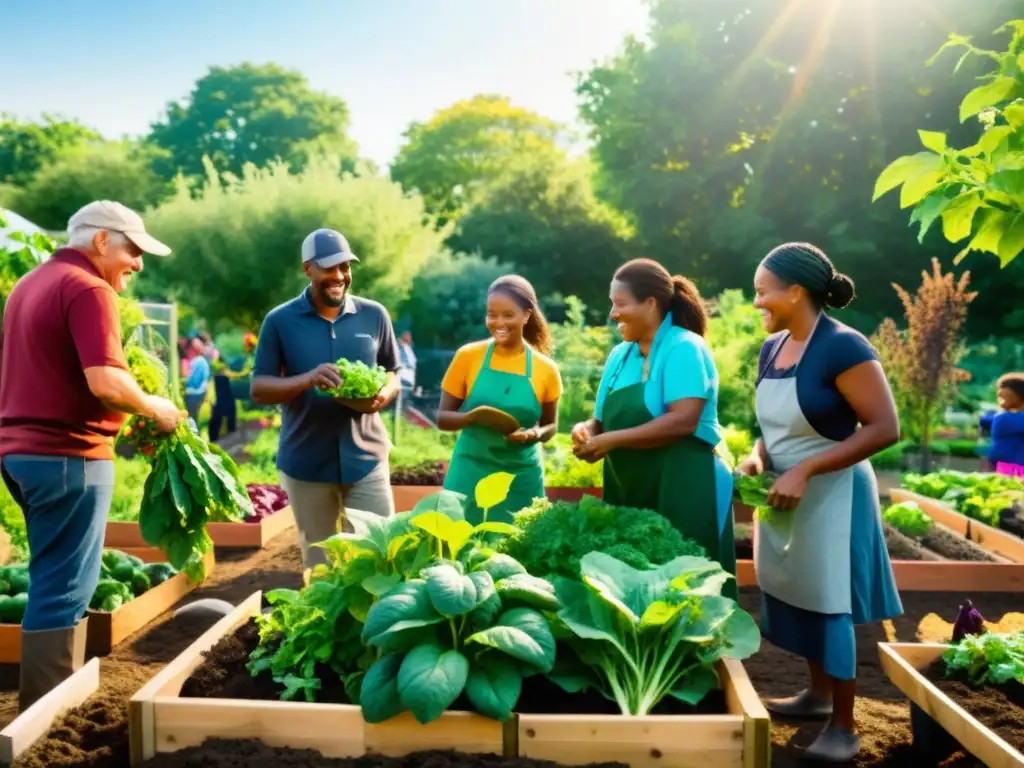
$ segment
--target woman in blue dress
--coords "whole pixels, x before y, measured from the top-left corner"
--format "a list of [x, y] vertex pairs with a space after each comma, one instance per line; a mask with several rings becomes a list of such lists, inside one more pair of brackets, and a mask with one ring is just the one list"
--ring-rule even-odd
[[899, 440], [898, 416], [892, 395], [873, 346], [861, 334], [827, 316], [825, 307], [844, 308], [854, 299], [854, 282], [837, 271], [824, 253], [810, 244], [792, 243], [777, 247], [761, 263], [754, 278], [755, 302], [771, 335], [761, 350], [756, 397], [757, 418], [763, 436], [738, 470], [756, 476], [769, 469], [780, 475], [768, 494], [772, 512], [758, 522], [755, 534], [755, 565], [762, 594], [761, 630], [768, 642], [808, 660], [811, 686], [790, 698], [765, 702], [770, 711], [786, 716], [828, 719], [828, 724], [806, 752], [808, 759], [845, 763], [860, 751], [854, 720], [856, 664], [854, 625], [875, 622], [903, 613], [884, 539], [876, 480], [868, 458]]

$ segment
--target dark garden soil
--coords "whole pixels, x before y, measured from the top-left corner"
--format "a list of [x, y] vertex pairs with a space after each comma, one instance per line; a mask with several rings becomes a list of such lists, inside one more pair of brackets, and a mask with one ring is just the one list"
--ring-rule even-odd
[[403, 468], [396, 468], [391, 471], [390, 476], [392, 485], [411, 486], [442, 486], [445, 478], [445, 462], [429, 462], [418, 466]]
[[917, 541], [905, 535], [889, 524], [883, 524], [883, 530], [890, 559], [895, 560], [924, 561], [940, 561], [945, 559], [935, 552], [925, 548]]
[[[250, 653], [258, 646], [258, 630], [254, 621], [249, 621], [233, 633], [221, 640], [204, 654], [204, 661], [183, 684], [181, 692], [182, 697], [279, 700], [283, 688], [266, 673], [254, 678], [246, 668]], [[614, 703], [595, 693], [569, 694], [540, 675], [524, 680], [523, 692], [516, 707], [516, 712], [535, 714], [619, 714]], [[723, 714], [727, 712], [724, 694], [719, 690], [707, 696], [697, 707], [691, 707], [668, 696], [650, 714], [680, 715], [689, 714]], [[341, 681], [326, 668], [317, 672], [323, 684], [317, 698], [318, 703], [349, 704]], [[451, 709], [470, 710], [469, 702], [459, 698]]]
[[1024, 684], [1014, 681], [1004, 686], [985, 686], [978, 688], [971, 686], [962, 672], [947, 678], [945, 663], [939, 658], [922, 672], [937, 687], [963, 709], [1006, 741], [1012, 747], [1024, 753]]
[[[446, 751], [432, 751], [420, 752], [401, 757], [388, 757], [377, 755], [369, 755], [356, 758], [325, 758], [316, 751], [269, 747], [256, 740], [235, 741], [210, 740], [201, 745], [170, 754], [164, 754], [144, 763], [145, 768], [254, 768], [258, 766], [274, 766], [278, 768], [557, 768], [558, 764], [552, 762], [522, 758], [505, 758], [494, 755], [475, 755]], [[589, 768], [627, 768], [623, 763], [591, 763]]]
[[[101, 664], [101, 688], [93, 698], [61, 719], [46, 737], [15, 763], [16, 768], [128, 768], [127, 703], [132, 694], [216, 620], [216, 616], [181, 616], [175, 620], [169, 612], [117, 647]], [[853, 765], [874, 768], [923, 765], [910, 750], [909, 711], [905, 697], [887, 681], [878, 663], [878, 641], [947, 641], [959, 603], [970, 597], [989, 622], [1022, 608], [1020, 594], [965, 594], [954, 590], [946, 593], [903, 593], [904, 615], [891, 621], [857, 628], [858, 652], [858, 698], [855, 712], [863, 749]], [[331, 768], [338, 767], [408, 768], [539, 768], [546, 763], [432, 753], [394, 759], [370, 756], [354, 760], [331, 760], [306, 751], [270, 749], [256, 742], [211, 743], [148, 761], [146, 768], [237, 768], [276, 765], [282, 768]], [[273, 540], [265, 551], [217, 551], [217, 566], [210, 580], [188, 599], [219, 598], [237, 604], [257, 590], [301, 586], [301, 563], [294, 529]], [[743, 663], [759, 693], [766, 698], [792, 695], [806, 685], [807, 671], [803, 661], [765, 643], [759, 653]], [[813, 741], [822, 725], [772, 717], [773, 767], [797, 768], [803, 749]], [[16, 713], [17, 667], [0, 665], [0, 726], [6, 725]], [[742, 588], [740, 603], [758, 619], [759, 595], [757, 588]], [[946, 768], [963, 768], [981, 764], [961, 754], [942, 764]], [[251, 638], [238, 637], [234, 651], [236, 663], [241, 663]], [[188, 686], [208, 685], [195, 676]], [[277, 697], [274, 690], [250, 698]]]

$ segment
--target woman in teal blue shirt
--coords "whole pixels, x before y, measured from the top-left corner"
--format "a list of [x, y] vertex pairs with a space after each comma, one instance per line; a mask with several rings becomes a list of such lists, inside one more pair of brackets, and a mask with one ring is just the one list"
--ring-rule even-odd
[[[616, 323], [624, 341], [608, 355], [592, 419], [576, 425], [572, 434], [576, 456], [593, 462], [604, 457], [604, 499], [612, 504], [653, 509], [666, 516], [681, 533], [704, 547], [709, 557], [720, 562], [724, 569], [735, 576], [735, 551], [731, 511], [732, 475], [727, 465], [714, 453], [723, 436], [717, 417], [719, 378], [705, 337], [707, 320], [700, 294], [690, 280], [670, 273], [655, 261], [640, 259], [626, 263], [615, 274], [611, 288], [611, 319]], [[733, 580], [722, 593], [735, 597], [737, 589]]]

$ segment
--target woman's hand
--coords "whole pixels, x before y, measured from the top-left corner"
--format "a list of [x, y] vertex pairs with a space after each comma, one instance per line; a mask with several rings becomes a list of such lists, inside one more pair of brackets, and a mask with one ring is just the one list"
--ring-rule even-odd
[[798, 465], [783, 474], [774, 484], [769, 491], [767, 502], [771, 508], [781, 510], [793, 510], [798, 506], [804, 495], [810, 478], [808, 471], [802, 465]]
[[764, 473], [764, 468], [763, 464], [757, 456], [749, 456], [737, 465], [736, 470], [739, 473], [750, 476], [758, 476]]
[[574, 449], [583, 445], [593, 437], [589, 422], [580, 422], [575, 425], [571, 432], [571, 437], [574, 445]]
[[579, 458], [590, 463], [594, 463], [604, 458], [607, 453], [614, 448], [614, 431], [593, 436], [581, 444], [574, 446], [574, 454]]
[[539, 442], [540, 438], [540, 434], [538, 429], [536, 427], [527, 429], [519, 429], [505, 437], [510, 442], [522, 445], [530, 445]]

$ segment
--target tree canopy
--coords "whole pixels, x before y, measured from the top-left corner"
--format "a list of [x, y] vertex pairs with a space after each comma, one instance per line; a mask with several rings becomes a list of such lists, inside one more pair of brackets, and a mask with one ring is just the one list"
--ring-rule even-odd
[[357, 147], [347, 133], [350, 119], [347, 105], [339, 98], [311, 89], [305, 76], [274, 64], [258, 65], [246, 63], [235, 67], [213, 67], [198, 81], [187, 99], [169, 104], [164, 118], [152, 126], [149, 140], [170, 153], [168, 177], [179, 171], [188, 176], [204, 175], [203, 157], [208, 157], [218, 171], [239, 174], [248, 162], [262, 168], [279, 159], [298, 172], [318, 155], [327, 155], [353, 163]]

